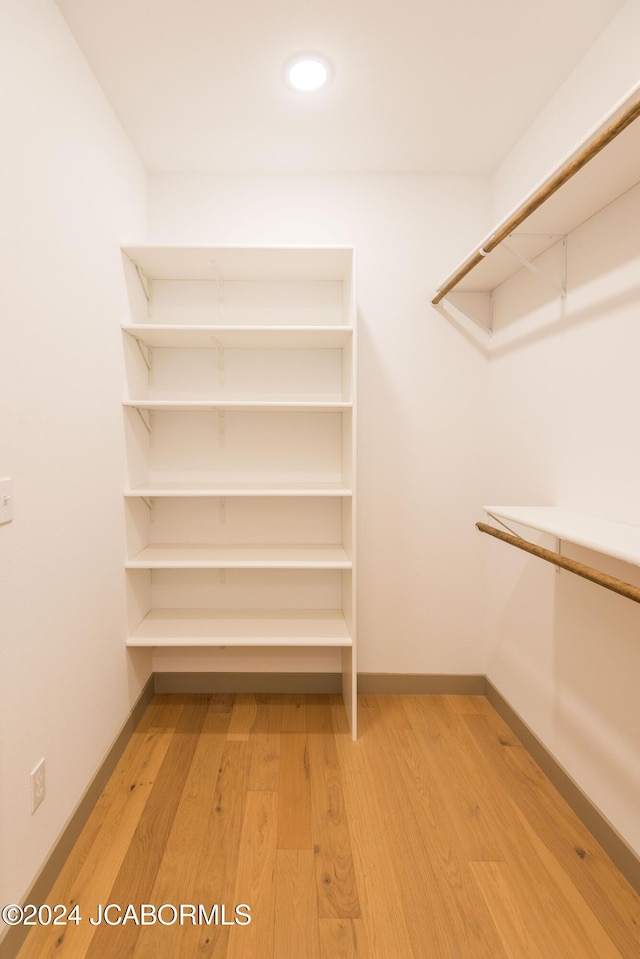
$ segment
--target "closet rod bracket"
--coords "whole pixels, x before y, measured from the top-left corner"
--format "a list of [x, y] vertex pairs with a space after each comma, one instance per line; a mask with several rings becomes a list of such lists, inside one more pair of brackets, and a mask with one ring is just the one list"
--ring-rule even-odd
[[560, 282], [550, 277], [547, 273], [505, 241], [499, 245], [515, 258], [536, 277], [551, 287], [555, 292], [559, 293], [561, 299], [566, 299], [567, 259], [567, 234], [548, 234], [514, 233], [509, 234], [508, 239], [514, 239], [532, 237], [542, 235], [559, 242], [560, 252]]

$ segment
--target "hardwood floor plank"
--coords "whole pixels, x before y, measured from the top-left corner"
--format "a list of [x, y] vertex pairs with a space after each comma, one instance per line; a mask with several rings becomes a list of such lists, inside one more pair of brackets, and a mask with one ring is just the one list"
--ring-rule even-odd
[[[538, 842], [542, 843], [577, 889], [625, 959], [633, 959], [640, 954], [640, 897], [613, 866], [605, 853], [545, 776], [529, 754], [497, 716], [484, 715], [465, 718], [486, 768], [486, 774], [494, 790], [508, 788], [511, 800], [523, 822], [523, 831], [534, 833]], [[547, 855], [539, 845], [540, 855]]]
[[539, 932], [536, 926], [536, 920], [523, 913], [523, 902], [513, 894], [513, 883], [509, 865], [504, 862], [471, 862], [469, 867], [477, 883], [479, 891], [486, 903], [509, 959], [551, 959], [558, 954], [554, 951], [550, 953], [542, 951], [550, 945], [539, 945]]
[[[159, 732], [157, 727], [150, 729], [150, 719], [154, 714], [150, 710], [145, 713], [133, 734], [68, 857], [63, 871], [58, 878], [49, 896], [49, 902], [68, 903], [76, 894], [71, 890], [82, 868], [94, 849], [99, 849], [101, 841], [99, 835], [113, 816], [118, 816], [125, 800], [129, 799], [134, 789], [139, 789], [137, 800], [141, 800], [140, 788], [149, 791], [170, 741], [171, 733]], [[114, 846], [110, 839], [109, 844], [110, 853], [114, 854]]]
[[234, 897], [234, 904], [244, 903], [249, 905], [251, 910], [251, 924], [232, 930], [229, 939], [227, 959], [274, 959], [275, 918], [275, 885], [277, 829], [277, 793], [272, 791], [250, 791], [247, 795]]
[[312, 851], [312, 845], [310, 825], [311, 809], [308, 738], [305, 733], [282, 734], [280, 742], [280, 765], [277, 849], [299, 850]]
[[469, 872], [469, 865], [466, 860], [461, 860], [456, 850], [456, 833], [449, 815], [450, 802], [447, 791], [447, 784], [437, 777], [413, 730], [397, 730], [386, 733], [392, 763], [395, 756], [395, 772], [399, 785], [411, 806], [418, 825], [426, 853], [424, 868], [431, 877], [431, 882], [440, 890], [451, 936], [464, 952], [465, 957], [484, 957], [488, 959], [500, 959], [505, 953], [484, 900], [479, 895], [476, 883]]
[[329, 696], [321, 694], [307, 694], [306, 699], [307, 723], [307, 730], [310, 733], [323, 734], [330, 734], [334, 733], [332, 708]]
[[[445, 868], [439, 868], [430, 854], [429, 844], [425, 840], [418, 817], [414, 810], [400, 772], [395, 742], [390, 733], [403, 731], [389, 729], [378, 734], [374, 742], [364, 737], [361, 746], [375, 791], [372, 802], [378, 804], [390, 843], [387, 871], [393, 872], [400, 887], [399, 907], [404, 913], [409, 936], [416, 955], [433, 955], [443, 959], [458, 959], [459, 955], [489, 959], [501, 952], [494, 952], [488, 936], [470, 936], [470, 931], [478, 927], [478, 917], [471, 913], [461, 921], [451, 883], [451, 864], [447, 863]], [[467, 896], [468, 905], [472, 897]]]
[[481, 703], [485, 701], [485, 697], [477, 695], [467, 695], [447, 694], [442, 697], [445, 701], [447, 705], [452, 711], [461, 714], [459, 715], [477, 714], [481, 707]]
[[[150, 902], [153, 887], [189, 769], [194, 754], [205, 715], [206, 706], [198, 702], [185, 704], [165, 758], [144, 808], [109, 896], [109, 901], [124, 908], [129, 903], [134, 904]], [[103, 923], [97, 927], [87, 952], [88, 959], [104, 959], [111, 956], [121, 959], [130, 959], [138, 940], [139, 927], [133, 924], [110, 926]]]
[[142, 719], [148, 729], [168, 729], [175, 730], [180, 720], [186, 700], [182, 695], [174, 697], [169, 694], [158, 694], [153, 697]]
[[384, 694], [369, 694], [358, 696], [359, 708], [359, 719], [360, 731], [363, 735], [370, 731], [382, 729], [410, 728], [410, 721], [405, 711], [403, 702], [406, 697], [398, 695]]
[[421, 959], [425, 954], [421, 949], [414, 953], [407, 920], [401, 906], [403, 891], [403, 882], [390, 867], [390, 861], [395, 854], [395, 847], [388, 832], [386, 811], [377, 800], [374, 780], [362, 749], [363, 738], [354, 745], [346, 735], [335, 737], [346, 806], [363, 923], [371, 956], [401, 956], [405, 959]]
[[[239, 741], [227, 741], [224, 748], [215, 789], [211, 795], [207, 826], [200, 852], [194, 889], [194, 901], [205, 905], [218, 903], [227, 905], [227, 914], [231, 913], [235, 905], [234, 898], [247, 793], [247, 784], [250, 761], [250, 743]], [[217, 926], [212, 928], [201, 927], [197, 950], [189, 955], [213, 959], [222, 959], [226, 957], [231, 926]]]
[[128, 765], [118, 769], [118, 774], [105, 790], [106, 799], [95, 808], [85, 829], [91, 840], [88, 848], [82, 835], [47, 898], [49, 905], [63, 903], [71, 910], [78, 903], [82, 922], [59, 928], [40, 926], [32, 930], [20, 953], [21, 959], [43, 959], [54, 956], [70, 959], [85, 955], [97, 928], [88, 921], [97, 914], [97, 904], [111, 902], [111, 891], [173, 739], [173, 733], [167, 730], [144, 733], [144, 743], [130, 756]]
[[253, 733], [250, 738], [250, 767], [247, 788], [251, 790], [264, 791], [277, 791], [279, 787], [280, 767], [280, 735], [276, 733]]
[[247, 741], [257, 715], [257, 706], [255, 694], [236, 694], [235, 697], [228, 729], [228, 739], [235, 741]]
[[527, 835], [530, 846], [546, 873], [543, 880], [545, 886], [557, 889], [560, 906], [569, 918], [574, 937], [577, 943], [585, 939], [589, 940], [595, 956], [614, 959], [622, 959], [621, 954], [596, 917], [575, 885], [554, 856], [531, 828], [523, 815], [516, 808], [516, 812], [519, 817], [523, 833]]
[[319, 918], [320, 959], [372, 959], [372, 955], [369, 951], [365, 933], [364, 924], [361, 919], [341, 919]]
[[[219, 712], [219, 703], [213, 701], [208, 708], [189, 771], [177, 808], [149, 901], [154, 904], [198, 904], [197, 898], [199, 881], [198, 872], [211, 806], [211, 798], [215, 793], [231, 712]], [[152, 959], [163, 952], [177, 957], [180, 950], [196, 945], [199, 937], [199, 929], [187, 920], [183, 925], [177, 924], [165, 926], [159, 923], [142, 929], [135, 948], [132, 959]]]
[[342, 734], [351, 735], [351, 731], [349, 721], [342, 696], [335, 694], [330, 694], [328, 697], [330, 705], [333, 729], [336, 735]]
[[483, 777], [481, 765], [469, 761], [468, 749], [471, 739], [462, 717], [450, 710], [440, 696], [425, 697], [406, 696], [404, 706], [412, 727], [438, 782], [446, 785], [447, 807], [454, 834], [457, 838], [456, 851], [462, 861], [476, 860], [481, 861], [504, 860], [505, 856], [501, 838], [501, 817], [512, 813], [503, 796], [495, 795], [487, 790]]
[[306, 698], [304, 694], [281, 695], [282, 717], [280, 728], [280, 733], [302, 733], [307, 732], [307, 715]]
[[441, 695], [406, 695], [401, 698], [401, 705], [409, 720], [411, 728], [424, 730], [437, 737], [442, 737], [443, 731], [450, 732], [455, 732], [460, 729], [460, 706], [453, 708], [452, 697]]
[[252, 732], [263, 733], [270, 733], [272, 732], [281, 733], [283, 728], [283, 722], [285, 698], [282, 694], [266, 693], [256, 694], [256, 704], [257, 708], [256, 715], [252, 728]]
[[208, 712], [219, 712], [230, 716], [234, 707], [236, 698], [236, 694], [232, 693], [220, 693], [208, 695], [209, 701]]
[[[620, 953], [601, 928], [596, 930], [596, 921], [587, 929], [582, 921], [582, 909], [574, 910], [579, 900], [564, 881], [546, 870], [545, 863], [538, 857], [536, 848], [519, 833], [512, 836], [513, 843], [505, 869], [492, 871], [492, 885], [488, 886], [504, 901], [496, 924], [503, 921], [502, 932], [511, 923], [516, 928], [514, 920], [517, 915], [520, 934], [526, 929], [526, 947], [537, 956], [555, 959], [578, 955], [583, 959], [620, 959]], [[493, 915], [500, 908], [487, 892], [487, 888], [481, 887]], [[481, 870], [477, 864], [471, 864], [476, 875], [488, 879], [489, 869]], [[512, 951], [516, 948], [517, 940], [510, 943]], [[591, 937], [590, 932], [595, 934], [595, 941]]]
[[311, 734], [309, 738], [309, 764], [310, 772], [312, 837], [315, 864], [318, 899], [318, 910], [320, 918], [360, 918], [360, 910], [351, 843], [334, 736]]
[[314, 861], [313, 852], [309, 850], [279, 849], [277, 853], [275, 883], [275, 938], [274, 959], [296, 959], [300, 957], [307, 959], [320, 959], [319, 933]]

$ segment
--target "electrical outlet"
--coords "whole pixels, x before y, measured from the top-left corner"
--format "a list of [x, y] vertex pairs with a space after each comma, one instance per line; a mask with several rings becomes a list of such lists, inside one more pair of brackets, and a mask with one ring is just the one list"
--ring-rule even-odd
[[43, 757], [30, 773], [31, 809], [31, 813], [34, 813], [45, 797], [46, 791], [45, 766], [45, 761]]

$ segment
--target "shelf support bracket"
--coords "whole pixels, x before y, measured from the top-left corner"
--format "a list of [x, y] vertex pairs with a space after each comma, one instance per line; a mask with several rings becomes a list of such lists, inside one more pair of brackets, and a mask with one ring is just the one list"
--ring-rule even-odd
[[146, 497], [142, 496], [141, 499], [149, 509], [153, 518], [154, 513], [155, 501], [152, 497]]
[[136, 407], [136, 411], [148, 432], [151, 436], [152, 432], [153, 423], [152, 416], [152, 412], [148, 410], [148, 418], [149, 419], [145, 418], [144, 411], [138, 407]]
[[223, 496], [220, 500], [219, 509], [219, 523], [223, 525], [226, 521], [226, 500]]
[[139, 338], [135, 337], [135, 342], [150, 375], [153, 373], [153, 348], [150, 346], [145, 348], [145, 347]]
[[[560, 252], [561, 262], [560, 271], [561, 275], [559, 283], [521, 254], [505, 241], [501, 242], [501, 247], [514, 257], [535, 276], [551, 287], [555, 292], [559, 293], [561, 299], [566, 299], [567, 253], [567, 234], [546, 234], [550, 239], [554, 238], [560, 241]], [[534, 236], [537, 234], [513, 233], [508, 236], [514, 239], [520, 237]]]
[[501, 526], [509, 532], [513, 536], [519, 539], [523, 538], [518, 534], [501, 519], [490, 512], [487, 512], [487, 515], [495, 522]]
[[147, 301], [151, 303], [151, 285], [149, 279], [137, 262], [133, 261], [137, 274]]
[[153, 348], [150, 346], [147, 347], [145, 352], [145, 346], [141, 339], [129, 330], [125, 330], [124, 332], [135, 341], [137, 347], [140, 353], [149, 373], [152, 373], [153, 367]]
[[225, 385], [225, 354], [224, 347], [220, 343], [217, 347], [217, 358], [218, 376], [218, 380], [220, 385]]
[[225, 430], [226, 426], [225, 419], [225, 410], [218, 410], [218, 442], [220, 448], [224, 448], [225, 444]]
[[[521, 535], [516, 532], [506, 523], [500, 518], [492, 513], [487, 511], [487, 515], [496, 523], [503, 527], [512, 536], [519, 541], [526, 542]], [[561, 556], [562, 550], [562, 540], [556, 536], [555, 540], [556, 546], [556, 553]], [[561, 573], [561, 567], [557, 564], [555, 568], [557, 574]]]

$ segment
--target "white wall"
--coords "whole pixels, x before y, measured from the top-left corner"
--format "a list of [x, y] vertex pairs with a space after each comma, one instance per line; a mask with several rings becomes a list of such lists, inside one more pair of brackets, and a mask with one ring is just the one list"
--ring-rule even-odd
[[[144, 238], [147, 179], [52, 0], [9, 0], [3, 3], [0, 36], [0, 122], [3, 144], [0, 159], [0, 475], [14, 477], [15, 519], [0, 528], [0, 733], [0, 903], [21, 900], [126, 718], [149, 673], [149, 662], [128, 659], [124, 646], [123, 520], [122, 349], [119, 327], [125, 304], [118, 247], [123, 238]], [[36, 813], [30, 815], [29, 772], [42, 756], [46, 758], [47, 796]]]
[[[487, 366], [485, 357], [429, 305], [436, 286], [455, 257], [458, 246], [467, 247], [487, 227], [488, 195], [487, 181], [480, 178], [340, 176], [332, 177], [264, 177], [155, 175], [150, 178], [150, 240], [165, 243], [273, 244], [353, 244], [356, 248], [359, 311], [359, 671], [389, 673], [476, 673], [485, 670], [478, 539], [472, 530], [479, 500]], [[192, 669], [203, 666], [227, 669], [242, 668], [243, 655], [158, 651], [154, 658], [154, 670]], [[287, 668], [268, 657], [245, 668]], [[313, 668], [324, 669], [321, 656]]]
[[[555, 505], [640, 526], [640, 452], [637, 422], [639, 399], [637, 357], [640, 350], [640, 188], [636, 187], [568, 236], [568, 296], [563, 303], [521, 272], [494, 294], [495, 333], [491, 342], [487, 479], [488, 498], [495, 504]], [[640, 608], [631, 602], [485, 537], [490, 647], [486, 673], [553, 754], [634, 849], [640, 853], [640, 711], [636, 682], [640, 669]], [[571, 128], [571, 143], [579, 139], [639, 78], [636, 43], [640, 27], [640, 3], [626, 6], [501, 169], [494, 194], [501, 213], [517, 182], [525, 193], [533, 184], [526, 176], [537, 167], [553, 165], [563, 116]], [[640, 569], [564, 544], [566, 554], [627, 581], [640, 585]], [[544, 537], [541, 541], [555, 550], [555, 543]]]
[[639, 81], [638, 56], [638, 37], [640, 33], [640, 1], [628, 0], [623, 6], [514, 148], [503, 161], [493, 178], [492, 223], [499, 221], [541, 180], [600, 122], [602, 118]]

